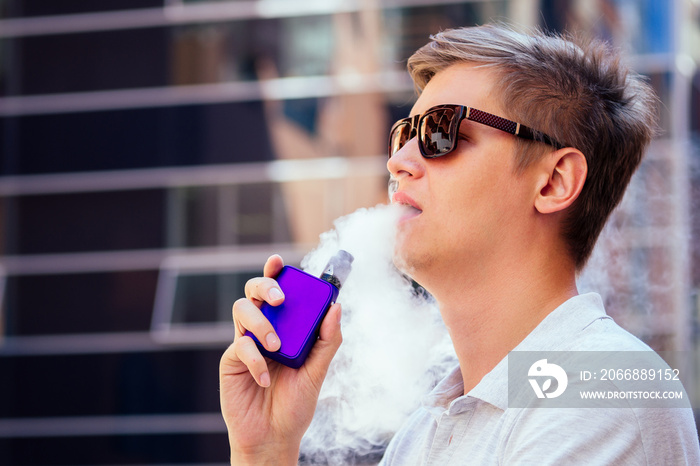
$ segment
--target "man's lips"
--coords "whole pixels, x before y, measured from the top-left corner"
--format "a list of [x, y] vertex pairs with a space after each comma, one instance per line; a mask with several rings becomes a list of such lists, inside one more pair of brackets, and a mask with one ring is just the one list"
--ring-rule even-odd
[[401, 218], [404, 219], [419, 215], [422, 211], [422, 210], [416, 201], [413, 200], [409, 195], [404, 192], [395, 192], [392, 197], [392, 204], [406, 207], [407, 213]]

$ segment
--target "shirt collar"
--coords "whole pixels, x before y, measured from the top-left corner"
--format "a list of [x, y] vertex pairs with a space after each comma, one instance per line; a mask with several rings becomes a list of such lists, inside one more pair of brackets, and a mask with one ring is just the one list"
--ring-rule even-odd
[[443, 378], [431, 392], [422, 399], [422, 406], [431, 413], [435, 418], [439, 418], [440, 415], [451, 406], [463, 398], [464, 386], [461, 371], [458, 364]]
[[[610, 319], [605, 312], [602, 299], [597, 293], [587, 293], [569, 299], [544, 318], [540, 324], [515, 347], [513, 351], [550, 351], [560, 349], [576, 335], [594, 322], [601, 319]], [[506, 410], [508, 403], [508, 368], [506, 355], [467, 395], [463, 396], [463, 382], [459, 366], [452, 370], [423, 401], [423, 406], [435, 414], [449, 408], [450, 411], [464, 409], [471, 399], [478, 399], [495, 406], [502, 410]]]

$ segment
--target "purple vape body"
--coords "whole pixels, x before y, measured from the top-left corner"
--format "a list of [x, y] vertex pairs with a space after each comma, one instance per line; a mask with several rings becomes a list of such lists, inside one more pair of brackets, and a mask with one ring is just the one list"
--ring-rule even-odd
[[299, 368], [303, 364], [318, 336], [321, 323], [331, 305], [336, 301], [340, 287], [349, 273], [352, 256], [344, 251], [340, 251], [329, 263], [320, 279], [294, 267], [285, 266], [276, 278], [285, 296], [284, 302], [278, 306], [272, 306], [264, 302], [260, 310], [271, 323], [280, 339], [281, 347], [277, 352], [268, 352], [250, 332], [245, 334], [253, 338], [262, 354], [271, 359], [293, 368]]

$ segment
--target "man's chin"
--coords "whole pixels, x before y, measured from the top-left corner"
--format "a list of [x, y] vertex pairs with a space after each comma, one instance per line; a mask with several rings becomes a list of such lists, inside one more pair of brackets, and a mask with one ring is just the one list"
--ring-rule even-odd
[[394, 249], [393, 258], [393, 262], [395, 266], [400, 272], [413, 278], [417, 272], [416, 263], [416, 259], [414, 256], [415, 251], [413, 251], [405, 246], [401, 240], [397, 239], [396, 245]]

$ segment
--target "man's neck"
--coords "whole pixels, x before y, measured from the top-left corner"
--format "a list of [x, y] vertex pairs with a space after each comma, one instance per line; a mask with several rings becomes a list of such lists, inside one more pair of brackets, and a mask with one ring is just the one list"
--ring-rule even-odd
[[[511, 261], [507, 267], [499, 270], [480, 270], [477, 276], [455, 277], [454, 284], [444, 280], [438, 293], [434, 293], [440, 307], [440, 311], [451, 336], [460, 365], [464, 382], [465, 394], [469, 391], [536, 327], [550, 313], [564, 302], [577, 294], [574, 269], [570, 265], [544, 258], [539, 260], [522, 263]], [[490, 277], [500, 277], [496, 281]]]

